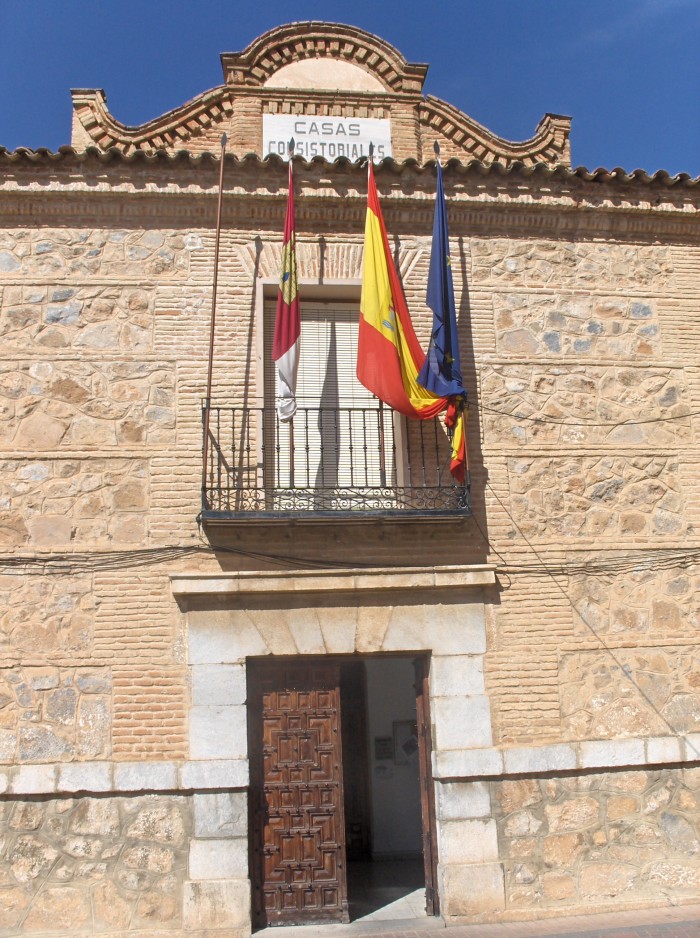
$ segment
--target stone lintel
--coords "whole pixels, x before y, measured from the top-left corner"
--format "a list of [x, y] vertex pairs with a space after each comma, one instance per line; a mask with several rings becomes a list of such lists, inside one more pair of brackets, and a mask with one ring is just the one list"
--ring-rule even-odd
[[393, 569], [383, 568], [351, 568], [328, 571], [262, 572], [242, 572], [234, 576], [227, 574], [170, 574], [172, 592], [177, 597], [200, 595], [219, 596], [233, 594], [251, 595], [277, 593], [347, 593], [361, 590], [384, 591], [390, 590], [415, 591], [455, 589], [495, 584], [495, 565], [475, 565], [469, 566], [402, 567]]

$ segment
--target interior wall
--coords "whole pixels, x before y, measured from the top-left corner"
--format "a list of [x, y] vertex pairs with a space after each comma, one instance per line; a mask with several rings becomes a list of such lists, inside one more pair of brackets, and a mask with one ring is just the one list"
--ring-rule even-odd
[[393, 740], [394, 722], [416, 720], [413, 662], [411, 658], [374, 658], [366, 661], [369, 746], [369, 772], [372, 806], [373, 854], [376, 859], [385, 856], [418, 855], [422, 850], [422, 839], [418, 753], [407, 754], [405, 764], [397, 764], [393, 754], [390, 759], [377, 759], [375, 739]]

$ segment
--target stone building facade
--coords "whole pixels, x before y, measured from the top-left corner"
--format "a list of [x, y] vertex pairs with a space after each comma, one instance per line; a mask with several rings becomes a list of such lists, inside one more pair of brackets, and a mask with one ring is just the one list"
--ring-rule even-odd
[[[72, 147], [0, 153], [0, 404], [2, 411], [0, 726], [0, 934], [249, 935], [254, 822], [249, 817], [250, 676], [261, 661], [376, 662], [422, 657], [425, 663], [432, 766], [423, 835], [433, 839], [435, 907], [448, 922], [505, 920], [690, 900], [700, 887], [700, 469], [696, 438], [700, 408], [700, 240], [698, 179], [570, 168], [568, 118], [547, 114], [528, 142], [505, 142], [446, 103], [422, 94], [427, 66], [410, 64], [389, 43], [351, 27], [309, 22], [272, 30], [239, 54], [223, 54], [224, 84], [140, 128], [113, 119], [101, 91], [75, 91]], [[472, 480], [468, 511], [342, 509], [279, 511], [273, 501], [202, 511], [202, 404], [206, 383], [221, 134], [227, 135], [212, 405], [270, 412], [269, 309], [279, 278], [288, 166], [269, 154], [271, 127], [297, 127], [297, 137], [324, 121], [328, 127], [373, 120], [388, 133], [390, 154], [375, 167], [379, 194], [418, 336], [426, 346], [432, 317], [425, 301], [435, 183], [432, 143], [442, 145], [468, 414]], [[299, 276], [303, 303], [358, 305], [367, 186], [365, 164], [352, 150], [329, 162], [329, 149], [311, 159], [295, 158]], [[263, 475], [261, 430], [250, 445]]]

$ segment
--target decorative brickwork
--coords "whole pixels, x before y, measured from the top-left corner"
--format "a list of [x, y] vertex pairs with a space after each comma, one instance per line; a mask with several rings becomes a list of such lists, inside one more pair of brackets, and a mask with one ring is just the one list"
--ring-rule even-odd
[[[72, 144], [80, 149], [91, 143], [104, 150], [114, 147], [125, 153], [186, 150], [218, 153], [221, 134], [227, 132], [232, 153], [261, 153], [260, 114], [341, 115], [348, 117], [391, 117], [395, 157], [423, 160], [432, 157], [432, 142], [439, 140], [446, 156], [507, 165], [520, 160], [527, 166], [569, 164], [569, 118], [548, 114], [541, 121], [533, 138], [518, 144], [499, 138], [454, 107], [436, 98], [421, 96], [428, 66], [408, 63], [394, 47], [375, 36], [353, 27], [310, 21], [278, 27], [256, 40], [242, 52], [221, 55], [225, 84], [139, 127], [126, 127], [108, 112], [104, 91], [83, 89], [73, 91], [74, 121]], [[281, 79], [285, 69], [310, 60], [334, 68], [350, 86], [348, 67], [366, 75], [363, 91], [343, 90], [329, 94], [326, 88], [341, 87], [331, 79], [318, 78], [316, 88], [309, 78], [295, 85], [294, 75]]]

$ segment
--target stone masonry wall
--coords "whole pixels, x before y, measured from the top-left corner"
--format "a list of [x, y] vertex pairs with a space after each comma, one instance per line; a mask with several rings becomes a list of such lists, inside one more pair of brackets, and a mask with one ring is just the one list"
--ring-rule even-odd
[[[243, 938], [250, 934], [249, 919], [250, 893], [245, 871], [247, 847], [247, 801], [245, 791], [174, 792], [163, 790], [147, 793], [60, 796], [0, 796], [0, 937], [7, 938], [36, 933], [53, 938], [133, 934], [149, 938], [185, 935], [219, 934], [224, 938]], [[175, 781], [175, 776], [134, 764], [113, 781], [118, 786], [133, 787], [134, 780]]]
[[104, 759], [111, 755], [111, 729], [112, 677], [109, 668], [37, 668], [23, 667], [0, 671], [0, 761], [11, 763], [38, 763], [62, 761]]
[[[161, 171], [123, 165], [120, 198], [84, 188], [81, 221], [74, 221], [81, 172], [77, 171], [64, 202], [60, 180], [38, 198], [26, 196], [0, 236], [0, 464], [0, 757], [31, 786], [3, 803], [7, 828], [0, 869], [8, 936], [49, 927], [102, 931], [240, 927], [216, 917], [222, 907], [247, 915], [246, 844], [240, 810], [229, 827], [198, 821], [190, 794], [174, 795], [166, 779], [156, 795], [115, 795], [109, 785], [140, 767], [178, 777], [183, 791], [231, 786], [227, 757], [211, 755], [231, 743], [229, 686], [218, 701], [195, 702], [190, 680], [192, 635], [172, 591], [170, 575], [321, 566], [415, 565], [418, 542], [428, 563], [497, 564], [499, 585], [485, 596], [486, 653], [478, 675], [479, 721], [449, 720], [460, 709], [459, 670], [437, 708], [450, 745], [444, 785], [468, 785], [483, 757], [485, 778], [499, 776], [509, 756], [564, 741], [632, 739], [644, 760], [646, 739], [700, 731], [697, 625], [698, 567], [680, 553], [700, 546], [700, 470], [696, 442], [700, 393], [696, 299], [700, 286], [700, 250], [674, 227], [673, 212], [598, 205], [573, 233], [555, 179], [547, 183], [547, 210], [516, 204], [520, 194], [487, 176], [476, 185], [446, 173], [463, 363], [471, 400], [469, 423], [474, 521], [396, 531], [386, 524], [313, 530], [238, 528], [233, 537], [199, 531], [202, 397], [205, 385], [214, 242], [212, 201], [192, 176], [155, 203], [132, 196], [128, 175]], [[454, 896], [467, 895], [474, 864], [514, 914], [542, 903], [550, 909], [592, 907], [596, 891], [611, 899], [684, 898], [695, 881], [695, 775], [690, 771], [639, 771], [488, 784], [495, 815], [470, 817], [467, 793], [443, 819], [444, 879]], [[221, 255], [213, 401], [252, 403], [262, 395], [261, 280], [275, 294], [286, 193], [264, 178], [260, 199], [233, 176]], [[300, 276], [315, 284], [357, 283], [361, 273], [364, 196], [350, 175], [318, 179], [300, 166], [300, 185], [317, 186], [314, 199], [298, 198]], [[425, 300], [432, 204], [417, 175], [380, 180], [387, 220], [420, 340], [426, 343], [431, 319]], [[74, 771], [88, 772], [101, 795], [60, 796]], [[305, 651], [269, 618], [270, 648]], [[245, 787], [245, 721], [238, 721], [237, 786]], [[228, 549], [206, 554], [207, 533]], [[228, 637], [232, 602], [220, 610]], [[560, 197], [562, 230], [550, 225]], [[340, 629], [334, 646], [346, 649], [347, 630]], [[164, 551], [145, 563], [143, 549]]]
[[493, 623], [485, 670], [492, 702], [495, 734], [505, 744], [679, 733], [695, 727], [700, 698], [693, 684], [695, 566], [679, 567], [671, 552], [695, 547], [700, 528], [697, 510], [696, 453], [696, 352], [689, 352], [683, 335], [696, 324], [689, 312], [689, 299], [700, 278], [697, 249], [680, 246], [515, 239], [472, 239], [469, 297], [480, 406], [481, 456], [490, 473], [485, 493], [485, 515], [493, 545], [512, 566]]
[[0, 934], [4, 937], [46, 932], [54, 935], [105, 934], [134, 931], [148, 936], [182, 928], [183, 884], [187, 876], [187, 851], [193, 831], [192, 797], [159, 794], [124, 797], [26, 798], [0, 801], [3, 849], [0, 855]]
[[[441, 549], [464, 561], [499, 557], [532, 564], [537, 550], [542, 565], [586, 561], [610, 551], [640, 551], [693, 544], [700, 521], [692, 417], [684, 417], [700, 399], [697, 367], [684, 339], [690, 322], [678, 316], [700, 282], [700, 253], [669, 240], [656, 244], [532, 236], [493, 220], [490, 235], [475, 234], [457, 198], [450, 205], [459, 319], [472, 405], [470, 417], [474, 510], [482, 530], [440, 530]], [[5, 360], [0, 363], [0, 458], [4, 468], [0, 507], [0, 542], [5, 553], [129, 549], [198, 543], [200, 402], [204, 385], [213, 245], [211, 227], [164, 223], [146, 212], [141, 224], [103, 221], [99, 226], [9, 226], [0, 237], [0, 324]], [[601, 736], [629, 733], [635, 720], [584, 720], [592, 705], [574, 670], [593, 655], [600, 670], [606, 654], [589, 627], [606, 615], [638, 625], [610, 636], [616, 646], [638, 645], [677, 673], [674, 693], [687, 695], [685, 726], [698, 703], [684, 663], [664, 642], [684, 643], [685, 635], [671, 628], [677, 597], [630, 602], [630, 575], [620, 575], [621, 598], [607, 598], [595, 576], [555, 580], [542, 571], [511, 576], [490, 612], [490, 638], [485, 670], [495, 732], [504, 745], [576, 737], [598, 725]], [[182, 715], [163, 741], [163, 758], [185, 751], [187, 691], [182, 681], [182, 623], [168, 588], [168, 572], [183, 569], [175, 560], [152, 571], [76, 572], [60, 584], [14, 570], [0, 580], [9, 605], [0, 618], [9, 667], [30, 651], [37, 666], [86, 667], [96, 655], [101, 665], [119, 669], [120, 697], [113, 707], [117, 757], [136, 752], [139, 719], [154, 756], [159, 748], [147, 710], [161, 704]], [[245, 225], [225, 227], [222, 246], [214, 399], [220, 401], [250, 400], [259, 394], [259, 326], [254, 281], [277, 277], [283, 199], [260, 210], [255, 242]], [[327, 216], [300, 199], [299, 272], [306, 281], [356, 279], [361, 275], [361, 226], [340, 221], [331, 233]], [[400, 266], [419, 337], [425, 343], [431, 317], [425, 299], [430, 236], [386, 202], [389, 225], [399, 231]], [[306, 557], [332, 549], [335, 562], [356, 563], [360, 550], [352, 538], [331, 542], [322, 534], [284, 547]], [[394, 542], [372, 537], [363, 545], [369, 562], [401, 561]], [[130, 668], [162, 673], [149, 694], [134, 688]], [[195, 569], [236, 568], [231, 557], [182, 561]], [[264, 542], [252, 531], [245, 533], [256, 555]], [[638, 626], [648, 614], [660, 628]]]
[[[2, 490], [0, 494], [0, 542], [5, 556], [23, 552], [35, 556], [81, 552], [82, 561], [67, 561], [62, 576], [16, 565], [0, 577], [0, 589], [6, 601], [0, 620], [0, 657], [7, 698], [0, 712], [3, 757], [10, 761], [61, 761], [132, 757], [149, 753], [160, 759], [186, 756], [186, 682], [175, 651], [179, 633], [178, 611], [168, 596], [167, 571], [154, 579], [122, 566], [130, 551], [150, 544], [150, 507], [156, 497], [151, 462], [156, 454], [177, 450], [177, 357], [156, 347], [159, 331], [155, 305], [165, 283], [176, 279], [182, 293], [190, 275], [191, 250], [201, 246], [201, 238], [180, 231], [120, 227], [109, 224], [106, 228], [12, 227], [0, 236], [0, 327], [4, 350], [0, 373]], [[116, 602], [114, 583], [91, 571], [91, 560], [102, 551], [121, 551]], [[101, 695], [82, 690], [82, 674], [102, 673], [108, 682]], [[197, 495], [193, 490], [185, 538], [194, 536]], [[34, 669], [17, 669], [20, 662], [32, 662]]]
[[623, 771], [539, 779], [523, 779], [492, 783], [492, 799], [495, 809], [499, 846], [504, 865], [506, 910], [527, 909], [549, 910], [619, 908], [625, 903], [692, 900], [697, 894], [700, 878], [700, 768]]

